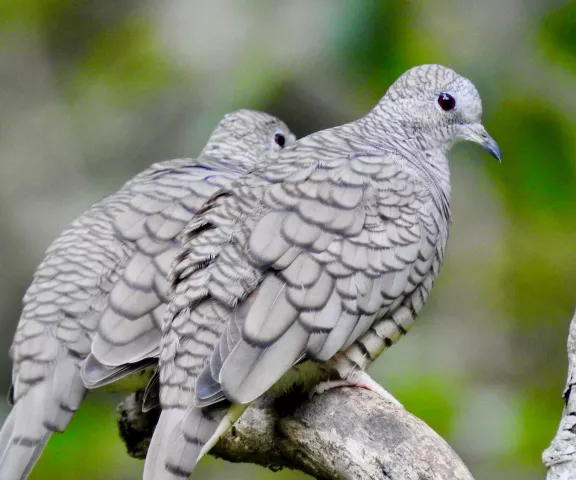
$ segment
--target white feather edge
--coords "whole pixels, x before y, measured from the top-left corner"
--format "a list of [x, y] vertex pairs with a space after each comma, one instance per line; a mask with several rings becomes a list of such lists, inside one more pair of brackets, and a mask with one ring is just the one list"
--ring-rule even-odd
[[[154, 432], [145, 461], [143, 476], [143, 480], [166, 480], [176, 478], [180, 478], [173, 475], [165, 469], [162, 459], [166, 459], [168, 455], [169, 443], [165, 440], [186, 416], [186, 409], [172, 409], [162, 411], [160, 418]], [[240, 417], [250, 404], [232, 404], [228, 409], [227, 414], [220, 423], [212, 436], [199, 452], [197, 462], [205, 455], [232, 426]]]
[[198, 461], [207, 453], [208, 453], [218, 441], [235, 423], [250, 405], [250, 403], [246, 404], [232, 404], [223, 420], [220, 423], [213, 435], [201, 450], [198, 456]]

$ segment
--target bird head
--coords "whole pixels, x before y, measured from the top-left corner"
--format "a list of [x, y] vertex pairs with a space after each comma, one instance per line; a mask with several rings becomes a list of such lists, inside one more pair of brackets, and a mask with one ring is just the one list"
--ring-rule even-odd
[[421, 65], [408, 70], [392, 85], [382, 100], [381, 105], [389, 117], [397, 120], [408, 134], [421, 134], [426, 143], [430, 143], [447, 151], [456, 142], [465, 140], [480, 144], [495, 158], [501, 161], [501, 151], [494, 139], [489, 135], [481, 122], [482, 105], [479, 93], [473, 83], [450, 69], [439, 65]]
[[285, 147], [293, 143], [296, 139], [284, 122], [273, 116], [263, 112], [252, 110], [242, 109], [227, 114], [223, 117], [209, 139], [202, 153], [214, 158], [233, 159], [234, 163], [246, 165], [254, 164], [277, 153]]

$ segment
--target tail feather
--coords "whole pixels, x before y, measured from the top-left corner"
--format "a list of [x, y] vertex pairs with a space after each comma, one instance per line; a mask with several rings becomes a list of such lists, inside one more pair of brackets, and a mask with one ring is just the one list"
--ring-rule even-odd
[[[40, 455], [50, 436], [51, 432], [45, 428], [41, 427], [25, 433], [20, 430], [20, 426], [18, 420], [18, 410], [16, 407], [10, 414], [2, 429], [0, 442], [3, 448], [0, 460], [0, 478], [7, 480], [23, 480], [27, 478]], [[5, 436], [4, 427], [9, 427]]]
[[244, 411], [248, 405], [233, 405], [222, 403], [203, 408], [193, 407], [187, 410], [181, 409], [171, 409], [163, 410], [153, 436], [146, 460], [144, 471], [144, 480], [182, 480], [188, 478], [201, 458], [209, 451], [237, 420]]
[[81, 378], [79, 366], [75, 360], [69, 359], [69, 361], [61, 362], [55, 370], [52, 378], [51, 387], [51, 401], [44, 400], [46, 407], [44, 418], [44, 426], [48, 429], [55, 432], [61, 432], [65, 430], [72, 416], [80, 406], [84, 399], [87, 391]]
[[145, 413], [151, 410], [160, 406], [160, 395], [159, 390], [160, 386], [158, 369], [156, 370], [150, 379], [145, 389], [143, 401], [142, 406], [142, 411]]
[[85, 390], [80, 377], [79, 371], [72, 358], [68, 358], [61, 362], [57, 362], [52, 372], [39, 383], [31, 387], [22, 397], [18, 398], [15, 405], [0, 430], [0, 480], [22, 480], [26, 479], [42, 452], [52, 432], [63, 431], [84, 398]]
[[160, 416], [152, 437], [146, 457], [143, 475], [143, 480], [170, 480], [181, 479], [182, 477], [172, 475], [165, 469], [165, 459], [168, 454], [169, 447], [167, 439], [171, 432], [180, 424], [186, 413], [184, 409], [175, 409], [163, 410]]
[[[15, 413], [13, 409], [6, 419], [0, 431], [0, 454], [3, 455], [7, 447], [10, 442], [11, 437], [14, 430], [15, 417], [16, 417]], [[2, 457], [0, 456], [0, 461]]]
[[90, 389], [94, 389], [110, 385], [119, 381], [137, 372], [144, 370], [157, 363], [157, 358], [151, 358], [145, 359], [133, 364], [128, 364], [120, 366], [109, 366], [102, 363], [91, 353], [82, 363], [80, 371], [83, 383]]
[[51, 432], [44, 426], [42, 418], [44, 409], [37, 402], [46, 395], [47, 385], [45, 381], [30, 390], [24, 397], [20, 399], [10, 413], [4, 424], [0, 433], [0, 445], [2, 449], [0, 456], [0, 478], [8, 480], [22, 480], [26, 478], [39, 457], [50, 436]]

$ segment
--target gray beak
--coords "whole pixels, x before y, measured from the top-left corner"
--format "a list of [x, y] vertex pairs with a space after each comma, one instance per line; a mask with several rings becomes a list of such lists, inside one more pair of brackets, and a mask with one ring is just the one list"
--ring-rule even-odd
[[459, 136], [458, 137], [463, 140], [471, 141], [480, 145], [491, 155], [500, 162], [502, 161], [502, 156], [500, 148], [494, 139], [489, 135], [484, 127], [479, 123], [474, 124], [463, 124]]
[[483, 145], [486, 151], [500, 162], [502, 161], [502, 156], [500, 148], [494, 139], [488, 135], [487, 134], [487, 138], [485, 140]]

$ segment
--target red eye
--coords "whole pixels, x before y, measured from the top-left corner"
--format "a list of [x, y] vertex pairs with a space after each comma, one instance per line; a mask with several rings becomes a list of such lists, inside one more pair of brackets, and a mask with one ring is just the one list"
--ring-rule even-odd
[[447, 93], [444, 92], [439, 95], [438, 99], [438, 103], [442, 110], [446, 111], [446, 112], [450, 111], [454, 109], [456, 105], [456, 101], [453, 96]]
[[275, 133], [274, 138], [275, 143], [281, 147], [282, 148], [285, 146], [286, 140], [285, 136], [281, 133]]

